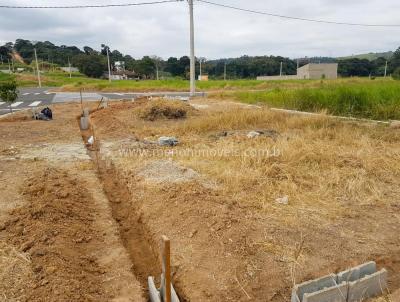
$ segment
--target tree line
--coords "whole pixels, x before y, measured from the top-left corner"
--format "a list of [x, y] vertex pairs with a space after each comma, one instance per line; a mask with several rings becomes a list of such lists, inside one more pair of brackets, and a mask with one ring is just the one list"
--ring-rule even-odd
[[[6, 62], [12, 58], [12, 53], [17, 52], [28, 65], [34, 60], [34, 49], [36, 48], [38, 58], [43, 61], [61, 66], [66, 66], [70, 63], [87, 76], [97, 78], [103, 77], [107, 68], [107, 52], [109, 53], [111, 69], [115, 70], [118, 62], [123, 62], [123, 68], [134, 73], [137, 77], [149, 79], [153, 79], [157, 77], [176, 77], [189, 79], [190, 61], [189, 56], [183, 56], [179, 58], [171, 57], [166, 60], [156, 56], [145, 56], [140, 59], [136, 59], [117, 50], [113, 50], [108, 46], [103, 44], [99, 51], [87, 46], [82, 49], [75, 46], [57, 46], [49, 41], [37, 42], [21, 39], [17, 39], [15, 43], [9, 42], [0, 46], [1, 61]], [[297, 65], [301, 66], [311, 62], [315, 63], [335, 62], [339, 64], [338, 71], [339, 75], [344, 77], [355, 76], [383, 76], [387, 59], [383, 58], [378, 58], [372, 61], [358, 58], [339, 59], [323, 57], [317, 58], [304, 58], [295, 60], [279, 56], [241, 56], [243, 57], [212, 60], [206, 60], [202, 58], [196, 58], [196, 76], [200, 71], [200, 59], [203, 74], [208, 74], [210, 78], [221, 79], [225, 76], [229, 79], [249, 79], [264, 75], [279, 75], [281, 66], [283, 74], [288, 75], [296, 74]], [[390, 60], [388, 60], [387, 73], [400, 76], [400, 47], [394, 53]]]

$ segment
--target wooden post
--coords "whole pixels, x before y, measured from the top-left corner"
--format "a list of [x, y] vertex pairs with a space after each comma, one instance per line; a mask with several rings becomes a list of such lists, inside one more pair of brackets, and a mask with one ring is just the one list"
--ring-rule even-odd
[[171, 276], [170, 255], [170, 241], [164, 234], [162, 237], [162, 267], [164, 278], [165, 285], [164, 298], [163, 302], [171, 302]]
[[81, 108], [82, 112], [83, 110], [83, 102], [82, 93], [82, 89], [80, 89], [80, 94]]

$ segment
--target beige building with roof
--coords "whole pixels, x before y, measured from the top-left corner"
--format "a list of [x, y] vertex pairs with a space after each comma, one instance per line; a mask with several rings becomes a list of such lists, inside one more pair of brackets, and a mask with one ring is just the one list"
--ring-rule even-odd
[[261, 76], [257, 77], [257, 80], [285, 80], [308, 79], [338, 79], [338, 63], [311, 63], [301, 67], [297, 69], [297, 75], [267, 76]]

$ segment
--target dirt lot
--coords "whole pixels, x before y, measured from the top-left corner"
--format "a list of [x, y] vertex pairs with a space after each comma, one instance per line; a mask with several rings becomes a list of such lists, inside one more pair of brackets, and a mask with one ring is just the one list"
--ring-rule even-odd
[[[1, 261], [0, 287], [6, 301], [144, 301], [147, 275], [160, 275], [159, 240], [164, 233], [171, 239], [174, 284], [182, 301], [288, 301], [292, 285], [371, 260], [389, 270], [391, 301], [399, 301], [400, 275], [400, 207], [398, 198], [400, 191], [400, 131], [386, 126], [332, 120], [326, 117], [305, 117], [273, 112], [268, 109], [209, 99], [192, 101], [192, 107], [178, 108], [180, 114], [171, 114], [171, 108], [165, 110], [146, 101], [115, 103], [108, 108], [90, 114], [94, 131], [83, 133], [85, 141], [93, 132], [98, 142], [97, 150], [86, 154], [76, 120], [80, 110], [76, 104], [54, 107], [55, 120], [51, 122], [21, 121], [17, 114], [13, 119], [0, 120], [0, 215]], [[159, 147], [156, 142], [160, 136], [175, 136], [180, 141], [176, 147]], [[247, 137], [253, 129], [263, 133], [255, 137]]]

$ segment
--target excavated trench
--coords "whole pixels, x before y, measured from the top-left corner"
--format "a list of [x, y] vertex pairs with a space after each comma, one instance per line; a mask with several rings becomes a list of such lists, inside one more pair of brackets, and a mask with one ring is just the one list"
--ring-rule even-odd
[[[131, 270], [145, 291], [146, 297], [149, 302], [147, 276], [154, 276], [157, 283], [160, 282], [161, 268], [160, 247], [160, 243], [154, 242], [146, 225], [141, 221], [141, 217], [136, 204], [132, 199], [126, 183], [121, 180], [113, 164], [101, 158], [99, 150], [100, 143], [97, 139], [94, 148], [88, 148], [88, 152], [95, 166], [104, 191], [109, 201], [113, 217], [117, 223], [122, 242], [128, 253], [132, 264]], [[92, 133], [89, 129], [88, 131], [81, 131], [82, 137], [85, 144]], [[189, 302], [187, 298], [180, 295], [180, 290], [174, 286], [181, 302]]]

